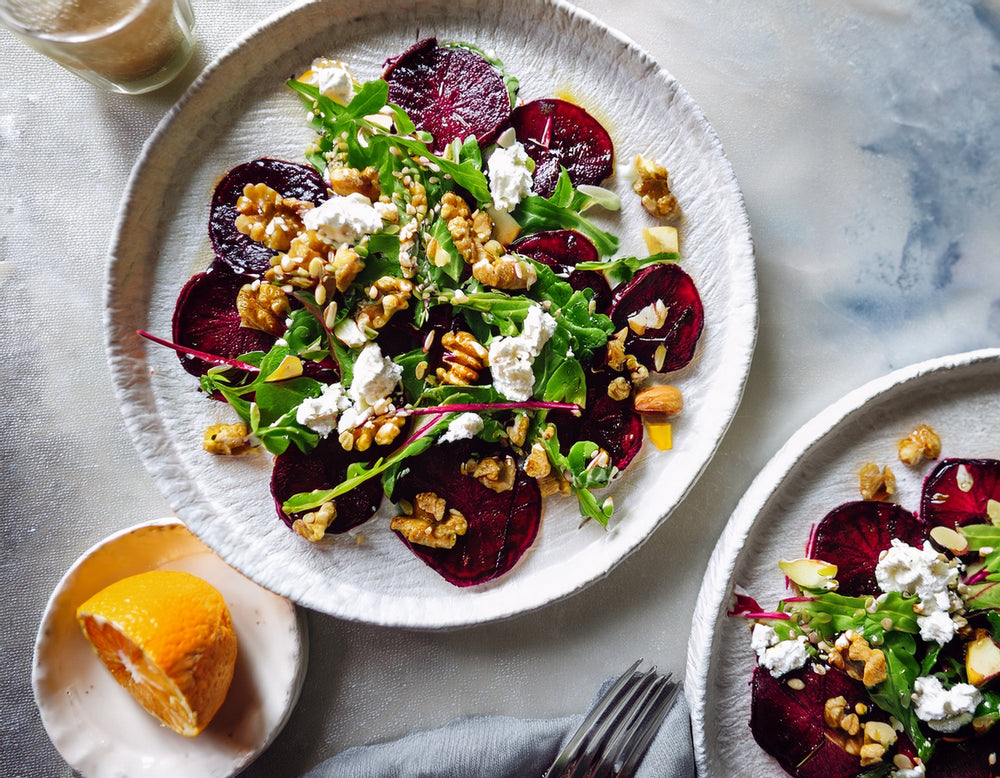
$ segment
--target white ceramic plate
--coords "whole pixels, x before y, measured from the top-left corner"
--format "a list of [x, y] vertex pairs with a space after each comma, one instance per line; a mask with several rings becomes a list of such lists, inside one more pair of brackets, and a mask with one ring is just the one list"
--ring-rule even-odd
[[1000, 348], [938, 358], [896, 371], [849, 394], [802, 427], [761, 471], [737, 506], [712, 555], [698, 599], [690, 637], [685, 685], [691, 709], [696, 756], [700, 776], [732, 775], [732, 765], [739, 764], [741, 775], [780, 776], [785, 772], [753, 740], [749, 730], [750, 693], [749, 680], [756, 660], [749, 646], [749, 631], [744, 620], [727, 616], [734, 589], [745, 591], [766, 609], [788, 594], [777, 561], [803, 556], [811, 526], [839, 504], [859, 499], [857, 472], [866, 461], [892, 465], [897, 478], [896, 503], [916, 511], [922, 482], [934, 465], [931, 461], [910, 469], [897, 461], [896, 443], [922, 422], [931, 426], [942, 438], [942, 457], [1000, 458]]
[[[308, 607], [344, 618], [381, 624], [431, 628], [476, 623], [526, 611], [572, 593], [601, 576], [647, 538], [689, 490], [716, 449], [739, 404], [755, 339], [757, 303], [752, 246], [741, 193], [717, 137], [685, 90], [643, 52], [590, 17], [557, 0], [371, 2], [360, 7], [346, 0], [320, 0], [300, 4], [261, 26], [212, 65], [150, 138], [133, 172], [123, 203], [111, 250], [106, 318], [110, 365], [123, 412], [138, 452], [177, 514], [214, 550], [257, 582]], [[199, 444], [207, 424], [236, 420], [230, 409], [206, 398], [168, 350], [148, 345], [135, 335], [136, 328], [170, 337], [173, 304], [184, 282], [213, 258], [206, 230], [209, 201], [216, 182], [231, 166], [264, 155], [300, 161], [311, 136], [300, 101], [283, 83], [321, 54], [347, 62], [360, 81], [379, 76], [385, 59], [427, 35], [473, 43], [496, 52], [520, 79], [522, 99], [567, 94], [597, 115], [611, 131], [621, 172], [612, 179], [625, 208], [604, 223], [623, 237], [622, 254], [642, 253], [641, 227], [656, 223], [643, 212], [626, 176], [637, 152], [664, 161], [685, 215], [680, 226], [684, 268], [694, 277], [705, 303], [707, 325], [694, 363], [670, 379], [684, 391], [686, 409], [674, 426], [674, 450], [664, 454], [644, 450], [615, 488], [616, 514], [609, 532], [592, 522], [581, 529], [575, 500], [550, 500], [536, 544], [514, 570], [499, 581], [469, 589], [455, 589], [417, 560], [388, 528], [388, 508], [357, 534], [310, 546], [275, 518], [268, 487], [272, 458], [264, 451], [236, 458], [210, 457]]]
[[[54, 745], [70, 765], [89, 778], [120, 776], [154, 778], [192, 775], [219, 778], [236, 774], [263, 752], [281, 730], [297, 700], [305, 673], [307, 652], [305, 620], [293, 603], [265, 590], [227, 565], [181, 524], [171, 519], [144, 524], [116, 533], [88, 550], [65, 574], [49, 600], [36, 638], [32, 682], [42, 721]], [[206, 729], [195, 738], [186, 738], [160, 725], [119, 685], [94, 652], [74, 618], [77, 607], [96, 592], [122, 578], [154, 569], [182, 570], [203, 577], [221, 592], [231, 612], [238, 643], [238, 655], [232, 684], [225, 702]]]

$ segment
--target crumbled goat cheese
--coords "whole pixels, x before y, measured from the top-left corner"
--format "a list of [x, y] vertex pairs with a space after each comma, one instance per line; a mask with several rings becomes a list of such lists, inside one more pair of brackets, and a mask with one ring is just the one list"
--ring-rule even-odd
[[353, 376], [349, 391], [350, 397], [363, 409], [374, 405], [392, 393], [398, 384], [402, 375], [403, 369], [389, 358], [383, 356], [377, 343], [372, 342], [367, 344], [361, 351], [354, 365]]
[[532, 366], [533, 359], [538, 355], [555, 330], [556, 322], [552, 316], [544, 312], [540, 306], [532, 306], [527, 313], [521, 335], [500, 337], [490, 342], [488, 349], [490, 367], [495, 389], [507, 399], [517, 402], [524, 402], [530, 398], [534, 382]]
[[322, 394], [318, 397], [308, 398], [302, 401], [296, 410], [296, 421], [318, 433], [322, 437], [327, 437], [337, 425], [338, 414], [352, 407], [350, 399], [346, 396], [342, 384], [338, 382], [325, 387]]
[[306, 81], [316, 86], [322, 94], [337, 102], [346, 105], [353, 99], [354, 87], [352, 75], [342, 63], [323, 58], [317, 58], [312, 64]]
[[928, 723], [931, 729], [945, 733], [952, 733], [971, 722], [975, 711], [982, 700], [982, 696], [977, 688], [968, 683], [959, 683], [946, 690], [937, 676], [923, 676], [916, 679], [911, 697], [914, 704], [914, 711], [918, 718]]
[[752, 632], [751, 645], [757, 655], [760, 665], [768, 669], [773, 677], [779, 677], [804, 666], [808, 658], [804, 637], [800, 639], [790, 640], [780, 640], [774, 629], [768, 625], [756, 624]]
[[927, 642], [935, 641], [942, 646], [950, 642], [955, 635], [957, 628], [955, 621], [950, 617], [947, 611], [936, 610], [925, 616], [921, 616], [917, 618], [921, 638]]
[[958, 584], [959, 568], [935, 550], [929, 542], [925, 542], [922, 549], [914, 547], [894, 539], [891, 547], [882, 555], [875, 569], [876, 582], [883, 592], [895, 591], [903, 594], [919, 596], [923, 615], [917, 618], [924, 640], [934, 640], [942, 645], [950, 641], [955, 633], [955, 624], [946, 625], [945, 620], [950, 621], [949, 612], [959, 605], [960, 601], [952, 590]]
[[514, 142], [507, 147], [498, 147], [492, 152], [487, 160], [489, 187], [494, 207], [498, 210], [508, 212], [512, 209], [524, 198], [531, 194], [533, 178], [528, 156], [522, 144], [518, 142]]
[[444, 443], [457, 441], [472, 438], [484, 428], [484, 423], [482, 418], [476, 413], [472, 412], [468, 412], [460, 415], [450, 422], [447, 429], [438, 439], [437, 443]]
[[369, 199], [360, 193], [355, 192], [345, 196], [334, 195], [318, 206], [305, 212], [302, 219], [305, 227], [316, 232], [321, 239], [336, 245], [356, 242], [361, 236], [376, 232], [383, 227], [382, 218]]

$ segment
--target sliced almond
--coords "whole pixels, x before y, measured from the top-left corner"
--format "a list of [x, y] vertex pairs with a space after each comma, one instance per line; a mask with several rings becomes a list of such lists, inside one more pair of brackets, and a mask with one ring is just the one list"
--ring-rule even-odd
[[930, 530], [930, 537], [934, 542], [950, 551], [954, 554], [960, 556], [968, 552], [969, 548], [968, 542], [966, 538], [958, 532], [949, 527], [943, 526], [936, 526]]

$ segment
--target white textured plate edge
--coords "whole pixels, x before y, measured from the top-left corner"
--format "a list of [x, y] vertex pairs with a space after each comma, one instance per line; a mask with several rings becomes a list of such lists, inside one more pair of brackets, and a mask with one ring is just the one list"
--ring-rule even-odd
[[[714, 414], [708, 429], [712, 441], [699, 461], [693, 462], [689, 480], [675, 502], [649, 523], [633, 522], [608, 533], [605, 543], [596, 544], [574, 559], [572, 567], [562, 566], [531, 592], [520, 589], [516, 598], [502, 598], [493, 584], [469, 597], [469, 606], [456, 608], [450, 599], [446, 606], [418, 612], [408, 604], [396, 609], [359, 609], [347, 603], [323, 600], [267, 582], [266, 586], [311, 608], [343, 618], [385, 625], [418, 628], [448, 628], [512, 617], [569, 596], [608, 574], [619, 562], [635, 551], [681, 502], [706, 468], [734, 417], [743, 393], [756, 340], [757, 322], [757, 292], [752, 239], [742, 193], [716, 134], [683, 87], [630, 39], [564, 0], [526, 0], [528, 4], [542, 5], [564, 14], [572, 22], [593, 26], [647, 66], [698, 121], [712, 148], [718, 153], [727, 175], [726, 189], [737, 217], [726, 246], [737, 271], [730, 278], [738, 293], [728, 317], [728, 328], [722, 360], [727, 366], [726, 374], [718, 377], [725, 390], [713, 387]], [[287, 17], [313, 5], [346, 5], [335, 0], [300, 0], [249, 31], [212, 62], [158, 126], [145, 144], [129, 180], [115, 226], [109, 254], [107, 298], [111, 297], [116, 275], [129, 272], [116, 264], [118, 243], [138, 181], [158, 141], [166, 135], [184, 108], [226, 60], [236, 56], [251, 41], [282, 22]], [[110, 306], [105, 306], [106, 345], [119, 404], [125, 410], [131, 375], [125, 367], [135, 356], [116, 339]], [[165, 486], [176, 488], [176, 483], [169, 483], [151, 467], [155, 480], [181, 516], [187, 506], [184, 497], [174, 498]], [[142, 438], [147, 420], [126, 415], [125, 420], [134, 441]], [[148, 468], [152, 464], [144, 447], [138, 446], [140, 456]], [[477, 3], [464, 0], [458, 5], [475, 9]], [[363, 17], [368, 11], [353, 14]]]
[[765, 505], [797, 463], [823, 442], [824, 438], [842, 422], [877, 397], [930, 374], [944, 372], [990, 362], [1000, 362], [1000, 349], [991, 348], [934, 358], [904, 367], [866, 383], [829, 406], [803, 425], [777, 452], [754, 479], [728, 521], [710, 558], [696, 602], [686, 660], [685, 691], [691, 713], [696, 765], [700, 776], [710, 776], [708, 740], [709, 736], [705, 714], [710, 672], [718, 626], [726, 611], [733, 584], [733, 576], [739, 557]]
[[[153, 778], [177, 775], [177, 769], [190, 769], [210, 752], [199, 773], [211, 778], [225, 778], [243, 770], [271, 744], [284, 727], [299, 698], [305, 676], [308, 656], [307, 625], [304, 612], [291, 602], [260, 587], [225, 564], [176, 518], [164, 518], [125, 528], [92, 545], [69, 567], [51, 594], [40, 621], [34, 647], [31, 678], [33, 694], [45, 729], [55, 747], [71, 766], [92, 778], [126, 775]], [[206, 747], [206, 737], [213, 737], [212, 725], [197, 738], [188, 740], [156, 724], [155, 720], [132, 703], [92, 652], [85, 652], [93, 667], [53, 671], [61, 677], [68, 671], [79, 679], [98, 676], [104, 692], [115, 695], [114, 701], [106, 700], [106, 710], [112, 718], [124, 711], [139, 727], [132, 732], [153, 739], [167, 753], [181, 762], [159, 763], [152, 751], [137, 756], [130, 747], [120, 751], [114, 743], [99, 738], [86, 722], [87, 703], [75, 702], [76, 688], [51, 689], [53, 669], [46, 665], [67, 647], [53, 644], [48, 636], [63, 629], [54, 622], [66, 618], [65, 609], [95, 592], [74, 592], [74, 587], [87, 587], [88, 579], [105, 579], [107, 584], [138, 572], [139, 561], [126, 560], [126, 570], [115, 576], [115, 571], [89, 569], [98, 561], [104, 564], [117, 547], [138, 550], [142, 561], [158, 560], [148, 569], [184, 567], [184, 559], [204, 556], [195, 572], [201, 575], [206, 563], [216, 579], [225, 575], [227, 591], [239, 586], [239, 602], [228, 601], [244, 646], [254, 624], [254, 657], [267, 667], [245, 668], [255, 680], [266, 677], [277, 683], [268, 686], [260, 707], [241, 710], [234, 726], [243, 718], [261, 716], [265, 736], [251, 745], [226, 742], [223, 748]], [[178, 531], [177, 539], [156, 545], [155, 553], [148, 537], [158, 528]], [[270, 608], [248, 611], [244, 599], [258, 601], [268, 597]], [[293, 665], [276, 674], [272, 662], [291, 661]], [[271, 653], [265, 657], [257, 656], [262, 642]], [[86, 646], [85, 637], [77, 629], [73, 634]], [[121, 737], [128, 737], [129, 727], [121, 726]], [[245, 648], [238, 662], [248, 654]], [[189, 753], [188, 745], [198, 750]]]

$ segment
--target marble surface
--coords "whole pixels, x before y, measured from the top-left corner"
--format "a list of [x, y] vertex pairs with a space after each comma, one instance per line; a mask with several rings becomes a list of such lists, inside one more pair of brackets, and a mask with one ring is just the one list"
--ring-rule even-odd
[[[730, 513], [758, 470], [798, 427], [840, 396], [891, 369], [926, 358], [1000, 344], [1000, 265], [994, 257], [1000, 237], [1000, 134], [1000, 3], [859, 0], [835, 4], [802, 1], [688, 3], [677, 0], [621, 0], [614, 5], [584, 0], [577, 4], [633, 39], [682, 82], [716, 128], [743, 188], [756, 244], [761, 311], [757, 350], [743, 403], [715, 459], [675, 514], [647, 543], [604, 579], [566, 601], [502, 623], [445, 632], [419, 632], [362, 626], [309, 613], [311, 660], [301, 700], [286, 729], [246, 775], [295, 775], [350, 746], [387, 739], [475, 712], [554, 717], [581, 710], [601, 681], [641, 656], [681, 674], [692, 612], [706, 562]], [[166, 504], [139, 462], [112, 397], [103, 341], [104, 260], [122, 189], [145, 138], [204, 64], [244, 31], [285, 5], [281, 0], [196, 2], [200, 50], [181, 81], [155, 94], [129, 98], [103, 94], [41, 58], [0, 29], [0, 208], [0, 349], [6, 364], [0, 379], [3, 546], [0, 562], [4, 672], [0, 686], [0, 773], [11, 776], [70, 775], [42, 728], [29, 688], [32, 644], [47, 596], [78, 553], [117, 529], [167, 514]]]

